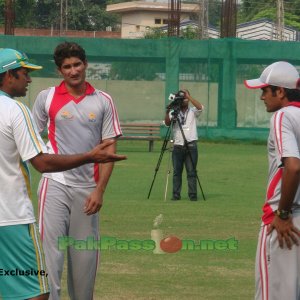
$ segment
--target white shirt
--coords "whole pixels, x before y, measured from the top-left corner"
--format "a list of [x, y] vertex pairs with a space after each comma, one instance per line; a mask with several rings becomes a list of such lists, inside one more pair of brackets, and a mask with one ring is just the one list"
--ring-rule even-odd
[[30, 198], [30, 178], [29, 169], [26, 162], [41, 152], [46, 152], [46, 148], [33, 122], [31, 114], [28, 108], [23, 104], [10, 98], [2, 92], [0, 92], [0, 226], [4, 226], [22, 224], [27, 224], [35, 222], [35, 218], [32, 204]]
[[[47, 128], [49, 141], [47, 145], [49, 153], [62, 154], [68, 154], [81, 153], [89, 151], [103, 140], [120, 136], [121, 130], [117, 112], [112, 99], [109, 95], [101, 91], [94, 89], [90, 84], [86, 83], [86, 93], [81, 98], [77, 99], [70, 95], [63, 81], [59, 86], [50, 88], [41, 92], [38, 96], [33, 107], [33, 116], [40, 132]], [[69, 170], [56, 173], [49, 173], [43, 174], [44, 177], [51, 178], [56, 181], [68, 186], [85, 188], [90, 187], [95, 187], [99, 177], [98, 163], [91, 163]]]
[[[274, 215], [273, 211], [277, 210], [281, 196], [282, 174], [283, 173], [282, 162], [282, 158], [292, 157], [300, 159], [300, 102], [290, 102], [289, 105], [281, 109], [274, 113], [270, 121], [270, 132], [268, 140], [269, 177], [265, 203], [263, 209], [264, 214], [263, 217], [264, 224], [269, 224], [273, 219]], [[295, 196], [292, 207], [293, 210], [300, 210], [300, 182]]]
[[[174, 125], [173, 126], [173, 133], [174, 145], [184, 145], [184, 139], [182, 135], [182, 133], [178, 124], [179, 121], [181, 124], [185, 138], [186, 138], [187, 142], [190, 142], [198, 140], [197, 127], [197, 119], [201, 113], [203, 109], [199, 110], [194, 107], [192, 107], [187, 109], [184, 114], [182, 111], [179, 112], [178, 117]], [[173, 115], [173, 111], [170, 111], [169, 116], [171, 121], [172, 121], [174, 117]]]

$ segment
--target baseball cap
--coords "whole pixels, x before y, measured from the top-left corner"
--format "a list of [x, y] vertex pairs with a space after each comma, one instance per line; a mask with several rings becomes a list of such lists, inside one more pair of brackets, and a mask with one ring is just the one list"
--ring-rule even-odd
[[15, 69], [21, 67], [22, 67], [34, 70], [42, 69], [42, 66], [35, 65], [31, 63], [29, 63], [28, 58], [25, 53], [22, 53], [16, 50], [8, 48], [1, 48], [0, 51], [0, 73], [4, 73], [8, 70]]
[[300, 83], [299, 74], [297, 70], [294, 66], [287, 62], [283, 61], [278, 61], [266, 67], [262, 73], [259, 78], [250, 80], [245, 80], [244, 83], [246, 87], [252, 89], [256, 89], [264, 87], [271, 85], [285, 88], [290, 89], [297, 89]]

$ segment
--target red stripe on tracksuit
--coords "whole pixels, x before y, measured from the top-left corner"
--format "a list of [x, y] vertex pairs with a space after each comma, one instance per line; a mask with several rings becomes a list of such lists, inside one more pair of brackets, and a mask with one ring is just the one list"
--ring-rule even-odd
[[96, 163], [94, 165], [94, 179], [97, 184], [99, 180], [99, 165], [100, 164]]
[[267, 226], [263, 226], [261, 235], [259, 243], [259, 270], [260, 274], [261, 290], [261, 300], [268, 300], [268, 293], [269, 295], [268, 288], [268, 274], [267, 257], [266, 248], [267, 230]]
[[[269, 205], [268, 201], [272, 199], [274, 196], [276, 189], [281, 181], [282, 178], [283, 168], [278, 168], [278, 169], [273, 177], [270, 182], [267, 189], [266, 201], [263, 208], [263, 212], [262, 221], [263, 221], [265, 225], [267, 225], [271, 223], [274, 217], [273, 208]], [[282, 112], [276, 112], [273, 119], [274, 123], [273, 124], [275, 141], [280, 157], [282, 157], [282, 121], [284, 113]]]
[[[112, 119], [115, 136], [119, 136], [123, 134], [122, 133], [119, 121], [117, 115], [116, 109], [113, 103], [113, 101], [109, 94], [106, 93], [102, 91], [98, 91], [105, 97], [103, 98], [107, 99], [109, 104], [111, 108], [112, 114]], [[96, 183], [99, 181], [99, 166], [98, 164], [94, 164], [94, 179]]]
[[44, 209], [46, 197], [48, 185], [48, 178], [43, 178], [42, 184], [40, 192], [38, 196], [38, 204], [39, 222], [39, 228], [41, 239], [42, 240], [43, 240], [44, 228], [43, 220], [44, 214]]
[[116, 110], [114, 104], [113, 106], [112, 98], [107, 94], [102, 91], [100, 91], [103, 96], [107, 99], [111, 108], [113, 115], [113, 123], [115, 134], [116, 136], [120, 136], [122, 134], [120, 124], [118, 119], [117, 116]]
[[274, 116], [274, 130], [275, 140], [277, 147], [278, 150], [281, 157], [282, 157], [282, 121], [284, 113], [282, 112], [276, 112]]
[[[266, 197], [266, 201], [263, 207], [263, 213], [262, 220], [265, 226], [264, 225], [261, 230], [262, 230], [259, 243], [259, 270], [260, 274], [261, 294], [261, 300], [269, 300], [268, 281], [267, 250], [266, 246], [267, 236], [267, 232], [268, 226], [266, 226], [272, 222], [274, 218], [274, 213], [272, 208], [269, 202], [274, 196], [276, 190], [282, 179], [283, 169], [282, 167], [279, 167], [273, 177], [270, 181], [267, 190]], [[273, 123], [274, 131], [274, 137], [278, 153], [282, 158], [282, 121], [284, 113], [282, 112], [277, 112], [274, 116], [274, 125]]]
[[271, 223], [274, 217], [274, 213], [272, 208], [268, 202], [268, 200], [272, 199], [273, 196], [278, 185], [282, 178], [283, 168], [279, 168], [274, 176], [271, 181], [268, 187], [267, 192], [267, 200], [264, 205], [263, 208], [263, 213], [262, 220], [265, 225], [267, 225]]
[[55, 119], [57, 114], [61, 109], [63, 107], [71, 101], [72, 101], [71, 97], [67, 98], [64, 94], [59, 94], [56, 90], [60, 87], [55, 87], [55, 91], [53, 96], [49, 110], [49, 122], [48, 133], [49, 131], [48, 137], [55, 154], [58, 154], [58, 150], [55, 131], [56, 131], [56, 126]]

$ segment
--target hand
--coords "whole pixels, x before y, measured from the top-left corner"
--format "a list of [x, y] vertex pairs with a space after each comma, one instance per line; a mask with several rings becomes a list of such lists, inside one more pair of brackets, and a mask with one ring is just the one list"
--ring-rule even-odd
[[300, 232], [293, 224], [291, 216], [289, 219], [285, 220], [280, 219], [278, 216], [275, 216], [272, 222], [269, 226], [268, 229], [267, 234], [269, 234], [275, 229], [277, 232], [277, 236], [279, 244], [280, 247], [283, 248], [285, 242], [289, 250], [290, 249], [291, 249], [293, 244], [299, 245], [299, 242]]
[[189, 91], [185, 89], [183, 89], [183, 91], [185, 94], [185, 99], [188, 99], [190, 101], [191, 96], [190, 95]]
[[93, 148], [89, 153], [92, 162], [103, 163], [113, 162], [127, 159], [128, 158], [124, 155], [119, 155], [112, 153], [107, 152], [106, 149], [106, 148], [114, 143], [115, 143], [115, 141], [110, 139], [111, 140], [106, 140], [102, 143]]
[[87, 197], [87, 198], [85, 202], [84, 209], [84, 214], [85, 212], [88, 216], [96, 213], [99, 212], [103, 204], [103, 193], [101, 193], [99, 194], [96, 189]]

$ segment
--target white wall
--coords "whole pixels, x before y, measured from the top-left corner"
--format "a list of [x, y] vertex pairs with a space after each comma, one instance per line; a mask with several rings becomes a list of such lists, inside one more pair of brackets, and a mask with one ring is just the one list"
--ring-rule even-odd
[[[157, 11], [157, 12], [150, 11], [140, 12], [136, 11], [134, 12], [130, 12], [122, 14], [122, 23], [121, 38], [132, 38], [143, 37], [148, 27], [160, 27], [164, 24], [155, 24], [155, 19], [168, 19], [168, 12], [161, 12]], [[189, 19], [189, 14], [185, 13], [181, 13], [181, 19]]]

